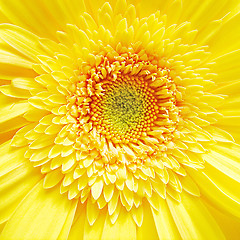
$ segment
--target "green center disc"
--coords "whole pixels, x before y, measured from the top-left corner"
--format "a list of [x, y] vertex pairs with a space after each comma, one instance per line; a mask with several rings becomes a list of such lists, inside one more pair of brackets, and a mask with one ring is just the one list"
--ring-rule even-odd
[[110, 91], [109, 90], [103, 99], [103, 111], [104, 117], [112, 126], [114, 128], [119, 131], [119, 129], [122, 133], [126, 133], [130, 129], [134, 128], [140, 123], [144, 116], [144, 107], [145, 103], [144, 94], [139, 87], [126, 84], [121, 84], [123, 85], [113, 87]]

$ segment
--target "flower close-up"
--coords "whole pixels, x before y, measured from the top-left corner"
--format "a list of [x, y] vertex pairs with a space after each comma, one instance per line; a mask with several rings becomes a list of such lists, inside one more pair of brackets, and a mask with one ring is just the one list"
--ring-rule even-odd
[[240, 35], [240, 0], [108, 0], [0, 0], [0, 198], [0, 240], [200, 240], [238, 240], [240, 236]]

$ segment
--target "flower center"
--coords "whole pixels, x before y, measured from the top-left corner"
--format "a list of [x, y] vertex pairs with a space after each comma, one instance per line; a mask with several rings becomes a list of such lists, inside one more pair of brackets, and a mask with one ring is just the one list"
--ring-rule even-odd
[[114, 82], [111, 78], [103, 86], [104, 94], [96, 97], [96, 101], [91, 106], [92, 108], [94, 124], [97, 126], [98, 132], [105, 135], [114, 142], [124, 142], [135, 141], [152, 126], [155, 119], [158, 107], [156, 105], [157, 100], [154, 97], [146, 82], [142, 79], [134, 76], [124, 75], [125, 76], [120, 75]]
[[99, 61], [95, 66], [91, 66], [85, 75], [81, 75], [80, 80], [72, 88], [73, 95], [69, 99], [68, 109], [70, 114], [74, 119], [76, 130], [78, 136], [76, 140], [76, 148], [82, 147], [94, 142], [99, 142], [97, 135], [104, 141], [102, 137], [114, 144], [126, 144], [131, 143], [144, 144], [150, 140], [157, 144], [159, 149], [159, 144], [165, 144], [171, 140], [179, 120], [179, 111], [176, 105], [176, 96], [178, 92], [176, 86], [169, 75], [170, 71], [153, 64], [154, 60], [145, 61], [138, 59], [137, 55], [129, 53], [117, 56], [112, 59], [102, 56]]

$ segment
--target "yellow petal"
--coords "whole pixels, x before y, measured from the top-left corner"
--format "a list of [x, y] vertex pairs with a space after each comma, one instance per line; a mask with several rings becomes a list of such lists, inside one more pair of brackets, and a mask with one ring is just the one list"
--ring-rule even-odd
[[236, 181], [240, 182], [240, 168], [239, 155], [240, 149], [238, 145], [233, 144], [229, 143], [229, 145], [222, 144], [218, 144], [213, 146], [213, 149], [207, 154], [203, 156], [203, 158], [206, 162], [210, 164], [227, 175], [231, 178], [236, 180]]
[[44, 178], [44, 182], [43, 184], [44, 188], [51, 188], [57, 184], [57, 183], [61, 181], [64, 175], [63, 175], [59, 169], [57, 169], [55, 170], [50, 172], [46, 174], [46, 176]]
[[103, 180], [100, 178], [98, 178], [92, 186], [91, 189], [92, 195], [95, 200], [97, 200], [100, 196], [102, 192], [103, 188]]
[[159, 239], [155, 223], [154, 222], [153, 216], [151, 212], [151, 210], [149, 204], [144, 200], [142, 203], [142, 204], [144, 211], [144, 216], [142, 226], [137, 228], [137, 240], [146, 240], [146, 239], [150, 240], [154, 240]]
[[[87, 222], [85, 223], [84, 228], [84, 235], [83, 240], [97, 239], [101, 239], [101, 237], [105, 221], [107, 214], [106, 208], [99, 216], [93, 225], [91, 225]], [[83, 229], [83, 226], [82, 227]]]
[[74, 219], [78, 203], [78, 200], [72, 200], [72, 205], [65, 222], [59, 235], [57, 239], [58, 240], [64, 240], [68, 238], [70, 230], [72, 226]]
[[104, 197], [107, 202], [109, 202], [111, 199], [114, 193], [114, 186], [115, 185], [111, 184], [106, 185], [105, 183], [103, 190]]
[[100, 211], [96, 203], [92, 203], [91, 199], [89, 199], [87, 203], [87, 218], [90, 225], [93, 225], [97, 218], [99, 214], [99, 210]]
[[27, 148], [23, 147], [21, 148], [17, 148], [11, 147], [10, 142], [11, 141], [8, 141], [0, 145], [0, 153], [1, 151], [0, 160], [0, 176], [1, 176], [9, 172], [23, 164], [24, 161], [25, 163], [24, 154], [26, 152]]
[[226, 173], [222, 172], [222, 171], [207, 163], [205, 163], [204, 173], [214, 182], [214, 184], [232, 199], [234, 199], [239, 205], [240, 203], [240, 192], [238, 191], [235, 190], [238, 189], [239, 185], [240, 184], [238, 179], [235, 179], [231, 176], [226, 175]]
[[5, 122], [0, 124], [0, 133], [10, 132], [11, 131], [16, 129], [16, 130], [22, 127], [23, 127], [28, 124], [28, 120], [27, 122], [23, 117], [17, 117], [12, 119], [11, 119]]
[[11, 141], [11, 145], [15, 147], [19, 147], [26, 146], [28, 144], [28, 140], [24, 137], [24, 135], [34, 128], [36, 125], [36, 123], [31, 123], [33, 124], [29, 124], [25, 126], [18, 130], [14, 136]]
[[170, 211], [167, 204], [165, 199], [159, 198], [159, 202], [160, 202], [158, 211], [153, 208], [151, 208], [152, 213], [154, 218], [155, 225], [158, 233], [159, 239], [169, 239], [173, 240], [177, 239], [181, 239], [177, 228], [173, 219]]
[[47, 158], [49, 152], [51, 148], [51, 146], [47, 147], [39, 149], [35, 149], [32, 151], [32, 155], [30, 156], [30, 160], [34, 162], [37, 161], [39, 161], [45, 158]]
[[233, 218], [227, 214], [222, 213], [224, 212], [219, 211], [213, 207], [205, 201], [205, 205], [209, 208], [208, 209], [216, 220], [221, 229], [224, 234], [228, 238], [232, 240], [238, 240], [240, 233], [239, 223], [238, 219]]
[[225, 239], [225, 238], [216, 222], [199, 198], [194, 197], [186, 193], [182, 192], [181, 197], [181, 202], [179, 203], [170, 198], [167, 198], [167, 202], [172, 215], [176, 225], [181, 235], [182, 239], [214, 239], [218, 240], [221, 239]]
[[131, 213], [134, 220], [138, 227], [141, 227], [143, 220], [143, 216], [144, 218], [143, 213], [143, 208], [141, 204], [138, 208], [133, 207], [131, 210]]
[[[15, 212], [10, 219], [4, 229], [1, 235], [0, 239], [17, 239], [21, 240], [44, 239], [56, 239], [60, 233], [68, 215], [71, 208], [72, 202], [67, 199], [66, 197], [59, 194], [59, 188], [52, 189], [49, 191], [42, 188], [42, 181], [36, 185], [36, 186], [27, 196], [24, 200], [18, 207]], [[38, 233], [36, 236], [36, 232]]]
[[9, 65], [9, 67], [13, 67], [15, 66], [17, 68], [22, 68], [22, 70], [27, 69], [31, 69], [32, 67], [32, 62], [20, 56], [14, 52], [14, 54], [12, 49], [8, 47], [6, 43], [1, 43], [1, 46], [3, 49], [6, 48], [6, 50], [0, 50], [0, 63], [2, 64]]
[[28, 60], [19, 54], [14, 48], [10, 46], [0, 38], [0, 48], [1, 46], [0, 55], [0, 76], [2, 79], [6, 79], [11, 80], [15, 78], [22, 77], [35, 77], [36, 73], [32, 70], [32, 65], [31, 61]]
[[103, 231], [101, 239], [104, 240], [135, 240], [137, 239], [136, 232], [136, 225], [131, 216], [127, 211], [122, 208], [122, 209], [118, 218], [114, 224], [111, 223], [110, 218], [111, 217], [107, 216], [103, 229]]
[[205, 173], [201, 173], [195, 170], [189, 169], [188, 168], [188, 172], [194, 180], [198, 182], [198, 186], [200, 190], [202, 195], [211, 203], [217, 208], [221, 210], [222, 211], [226, 212], [239, 218], [240, 216], [240, 203], [238, 202], [230, 196], [223, 190], [225, 189], [220, 189], [221, 185], [219, 186], [214, 182], [214, 178], [210, 179]]
[[54, 144], [54, 145], [49, 152], [49, 155], [47, 155], [51, 158], [54, 158], [58, 156], [59, 155], [60, 155], [62, 149], [62, 145], [56, 144]]
[[[214, 63], [211, 69], [212, 69], [213, 72], [217, 73], [217, 75], [214, 79], [215, 82], [220, 85], [220, 88], [215, 88], [213, 91], [217, 93], [224, 94], [230, 94], [231, 97], [234, 93], [236, 94], [237, 87], [240, 83], [237, 81], [235, 86], [234, 88], [234, 84], [231, 88], [232, 81], [238, 80], [239, 79], [239, 70], [240, 62], [239, 64], [240, 56], [240, 51], [239, 49], [237, 50], [231, 51], [224, 54], [212, 60]], [[221, 84], [224, 83], [224, 85]]]
[[36, 135], [36, 140], [35, 140], [30, 144], [29, 148], [32, 149], [40, 149], [48, 146], [53, 144], [54, 142], [55, 136], [49, 135], [44, 135], [42, 136], [39, 138], [38, 139]]
[[[76, 21], [77, 16], [85, 9], [83, 1], [76, 1], [76, 0], [69, 2], [61, 1], [57, 1], [53, 0], [52, 2], [45, 1], [38, 1], [33, 4], [33, 1], [24, 0], [20, 2], [17, 2], [13, 0], [10, 0], [7, 5], [5, 1], [0, 1], [1, 9], [3, 12], [12, 23], [16, 24], [32, 31], [43, 37], [54, 38], [54, 33], [65, 25], [65, 23], [70, 22]], [[13, 9], [18, 9], [19, 13], [15, 15]], [[46, 21], [47, 18], [50, 21]], [[61, 21], [58, 20], [61, 19]]]
[[0, 177], [0, 187], [1, 185], [0, 192], [0, 223], [4, 222], [4, 221], [8, 220], [19, 204], [19, 203], [26, 195], [37, 183], [42, 177], [38, 170], [32, 168], [29, 163], [23, 163], [23, 164], [15, 169], [4, 175]]
[[[0, 95], [1, 106], [0, 109], [1, 113], [0, 118], [0, 123], [4, 122], [11, 119], [24, 114], [26, 112], [31, 109], [31, 107], [28, 102], [19, 102], [13, 103], [9, 97], [6, 97], [6, 98]], [[8, 98], [9, 103], [5, 105], [3, 101], [6, 99], [7, 100]]]
[[109, 203], [108, 204], [108, 211], [111, 216], [116, 209], [118, 204], [119, 198], [119, 191], [115, 190], [111, 199]]
[[68, 238], [70, 240], [76, 240], [83, 239], [84, 233], [84, 229], [83, 227], [86, 223], [86, 212], [85, 205], [82, 205], [79, 201], [78, 206], [76, 212], [76, 214], [73, 225], [72, 225]]
[[185, 191], [195, 196], [200, 196], [200, 192], [198, 188], [196, 183], [192, 180], [190, 176], [186, 175], [187, 176], [182, 177], [180, 180], [182, 187]]
[[41, 55], [43, 51], [40, 48], [37, 43], [38, 43], [38, 37], [32, 33], [20, 27], [14, 25], [8, 24], [1, 24], [0, 27], [0, 34], [2, 39], [7, 43], [30, 59], [34, 61], [36, 60], [36, 55]]
[[[239, 32], [240, 26], [239, 24], [240, 20], [240, 13], [238, 13], [225, 22], [222, 26], [217, 32], [217, 33], [213, 35], [211, 39], [206, 43], [210, 45], [210, 51], [214, 53], [218, 56], [225, 53], [230, 52], [234, 50], [239, 48], [240, 44], [238, 40], [240, 36], [240, 30]], [[221, 46], [226, 46], [224, 47]]]

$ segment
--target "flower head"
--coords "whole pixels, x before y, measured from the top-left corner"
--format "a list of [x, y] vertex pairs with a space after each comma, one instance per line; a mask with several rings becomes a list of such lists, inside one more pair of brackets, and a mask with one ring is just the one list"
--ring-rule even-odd
[[[47, 2], [43, 0], [36, 3], [29, 1], [12, 3], [20, 8], [14, 11], [2, 1], [2, 12], [9, 20], [0, 25], [0, 43], [2, 76], [0, 102], [1, 114], [0, 118], [1, 144], [0, 170], [3, 193], [3, 213], [0, 219], [2, 223], [7, 222], [0, 239], [150, 239], [149, 231], [154, 239], [224, 239], [224, 234], [211, 214], [210, 205], [240, 218], [239, 194], [236, 190], [239, 186], [239, 134], [234, 129], [240, 116], [236, 108], [238, 103], [239, 73], [233, 66], [240, 56], [236, 28], [240, 22], [237, 4], [232, 0], [228, 7], [223, 0], [217, 7], [219, 13], [202, 18], [214, 8], [216, 1], [200, 3], [200, 7], [188, 1], [164, 1], [151, 7], [150, 14], [148, 1], [141, 1], [131, 4], [123, 0], [104, 2], [99, 5], [94, 1], [55, 1]], [[32, 22], [27, 21], [24, 12], [31, 17]], [[34, 15], [38, 6], [41, 10]], [[228, 41], [228, 46], [223, 45], [224, 41]]]

